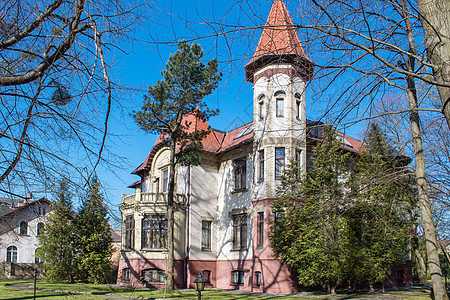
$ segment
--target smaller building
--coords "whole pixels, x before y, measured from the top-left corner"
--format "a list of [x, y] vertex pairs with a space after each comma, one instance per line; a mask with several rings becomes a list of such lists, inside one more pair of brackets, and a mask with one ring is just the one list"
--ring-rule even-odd
[[45, 198], [31, 202], [27, 200], [20, 202], [14, 201], [9, 205], [4, 205], [3, 213], [0, 217], [0, 278], [4, 277], [9, 278], [20, 278], [28, 275], [32, 276], [32, 270], [37, 268], [41, 261], [36, 255], [36, 251], [39, 247], [38, 237], [44, 226], [48, 214], [51, 210], [50, 201]]
[[111, 258], [112, 266], [112, 279], [115, 280], [117, 279], [119, 264], [120, 259], [121, 243], [122, 238], [121, 235], [121, 230], [115, 230], [110, 227], [110, 232], [112, 240], [112, 254]]

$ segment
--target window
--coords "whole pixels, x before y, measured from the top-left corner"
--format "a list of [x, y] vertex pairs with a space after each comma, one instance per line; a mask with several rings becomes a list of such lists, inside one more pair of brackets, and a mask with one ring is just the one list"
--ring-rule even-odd
[[211, 226], [212, 222], [210, 221], [202, 221], [202, 228], [201, 247], [202, 251], [207, 251], [211, 250]]
[[264, 108], [264, 103], [265, 95], [260, 95], [258, 99], [258, 105], [259, 113], [258, 111], [259, 117], [260, 121], [261, 120], [265, 117]]
[[126, 268], [122, 270], [122, 277], [123, 281], [130, 281], [131, 277], [131, 273], [130, 268]]
[[167, 246], [166, 241], [167, 243], [167, 219], [165, 214], [154, 214], [152, 215], [146, 215], [142, 221], [142, 248], [159, 249], [165, 249]]
[[145, 282], [146, 283], [151, 283], [164, 284], [165, 280], [165, 273], [163, 270], [155, 269], [145, 269], [147, 270], [143, 270], [141, 276], [141, 281]]
[[262, 248], [263, 247], [264, 235], [264, 212], [258, 212], [257, 215], [257, 246], [258, 248]]
[[160, 180], [161, 179], [157, 178], [155, 180], [155, 189], [156, 193], [160, 193]]
[[276, 211], [278, 212], [274, 212], [274, 220], [275, 230], [279, 230], [280, 228], [280, 220], [282, 216], [282, 212]]
[[37, 230], [36, 232], [38, 237], [42, 232], [42, 231], [44, 228], [44, 223], [41, 222], [37, 224]]
[[134, 249], [134, 232], [135, 226], [134, 217], [133, 215], [129, 215], [125, 217], [125, 222], [124, 226], [125, 234], [125, 248], [130, 249]]
[[255, 286], [259, 287], [261, 284], [261, 272], [257, 271], [256, 273], [255, 271]]
[[163, 188], [162, 192], [167, 192], [168, 190], [168, 169], [167, 169], [163, 171], [163, 184], [162, 188]]
[[298, 120], [301, 119], [301, 97], [299, 93], [295, 93], [294, 98], [295, 96], [296, 104], [296, 117]]
[[45, 208], [44, 207], [40, 207], [39, 205], [38, 210], [38, 215], [43, 215], [41, 216], [45, 215]]
[[17, 256], [18, 254], [17, 247], [13, 246], [9, 246], [7, 249], [7, 253], [6, 262], [17, 263]]
[[206, 283], [210, 283], [211, 281], [211, 271], [209, 270], [206, 270], [202, 271], [202, 276]]
[[245, 190], [246, 186], [246, 160], [244, 159], [239, 159], [234, 161], [234, 190], [236, 191], [240, 191]]
[[43, 261], [39, 256], [39, 249], [38, 247], [35, 251], [35, 263], [42, 263]]
[[275, 148], [275, 179], [281, 179], [285, 164], [285, 148]]
[[28, 233], [28, 223], [25, 221], [21, 221], [19, 225], [19, 234], [22, 235], [27, 235]]
[[244, 283], [244, 272], [242, 271], [232, 271], [232, 284], [243, 285]]
[[276, 103], [276, 116], [279, 117], [283, 117], [284, 115], [284, 103], [285, 93], [281, 91], [279, 91], [275, 93]]
[[233, 215], [233, 249], [237, 250], [246, 249], [247, 247], [247, 214], [239, 214], [237, 215]]
[[401, 285], [405, 284], [406, 281], [405, 276], [405, 272], [404, 270], [401, 270], [397, 271], [397, 282], [400, 286]]
[[302, 167], [302, 151], [298, 149], [296, 149], [295, 155], [296, 167], [298, 168], [298, 172], [297, 176], [300, 176]]
[[260, 150], [259, 152], [258, 150], [258, 179], [259, 181], [263, 181], [264, 179], [264, 150]]

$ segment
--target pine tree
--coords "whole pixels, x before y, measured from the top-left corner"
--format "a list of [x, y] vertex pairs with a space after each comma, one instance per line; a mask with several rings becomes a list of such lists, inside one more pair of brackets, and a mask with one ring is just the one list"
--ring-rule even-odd
[[111, 276], [111, 269], [112, 239], [110, 233], [107, 217], [107, 209], [100, 191], [100, 183], [96, 177], [91, 181], [90, 191], [85, 200], [84, 198], [75, 223], [75, 230], [77, 237], [77, 257], [78, 277], [79, 281], [95, 283], [104, 283], [109, 281]]
[[413, 208], [414, 196], [411, 177], [404, 167], [408, 159], [397, 155], [389, 145], [385, 136], [377, 126], [372, 126], [368, 132], [367, 147], [359, 156], [344, 152], [341, 148], [341, 140], [332, 129], [324, 129], [323, 140], [313, 149], [312, 166], [305, 175], [297, 176], [299, 171], [294, 164], [287, 169], [280, 188], [281, 197], [273, 206], [276, 218], [272, 226], [272, 247], [276, 255], [282, 257], [295, 273], [300, 284], [306, 286], [326, 286], [333, 293], [339, 284], [369, 284], [382, 283], [390, 273], [393, 266], [403, 262], [409, 246], [409, 233], [412, 227], [412, 222], [409, 212]]
[[190, 114], [201, 120], [205, 120], [219, 112], [208, 109], [203, 99], [217, 87], [222, 75], [218, 70], [218, 62], [214, 59], [209, 60], [206, 65], [202, 61], [204, 53], [200, 45], [194, 43], [190, 45], [182, 41], [178, 45], [179, 50], [170, 56], [165, 69], [162, 73], [163, 79], [148, 89], [149, 94], [146, 99], [141, 111], [135, 112], [134, 118], [138, 125], [146, 132], [166, 135], [166, 142], [170, 150], [169, 175], [167, 202], [168, 250], [168, 270], [166, 270], [167, 285], [169, 289], [174, 289], [174, 208], [175, 168], [177, 164], [192, 165], [197, 165], [201, 163], [199, 152], [202, 146], [201, 140], [206, 136], [209, 130], [199, 130], [182, 121], [183, 117]]
[[271, 226], [273, 232], [271, 239], [275, 254], [283, 258], [295, 273], [300, 284], [306, 286], [327, 286], [330, 292], [334, 293], [337, 286], [347, 280], [350, 268], [348, 259], [350, 247], [346, 219], [342, 217], [349, 203], [346, 191], [347, 187], [348, 167], [349, 154], [340, 150], [340, 142], [333, 130], [325, 128], [322, 141], [313, 149], [312, 167], [305, 176], [296, 176], [300, 171], [293, 165], [286, 171], [280, 191], [282, 196], [273, 206], [277, 220]]
[[351, 228], [352, 236], [354, 277], [359, 280], [368, 282], [371, 287], [375, 283], [382, 283], [390, 273], [393, 266], [403, 263], [410, 244], [410, 232], [413, 227], [410, 212], [414, 208], [415, 198], [413, 187], [413, 177], [404, 166], [410, 160], [401, 156], [389, 144], [386, 136], [376, 123], [372, 123], [367, 133], [365, 141], [367, 145], [366, 150], [361, 153], [357, 163], [356, 171], [352, 178], [355, 202], [347, 215]]
[[52, 212], [49, 216], [46, 224], [39, 237], [40, 246], [38, 250], [38, 255], [43, 259], [46, 272], [46, 280], [50, 282], [57, 282], [66, 281], [73, 282], [76, 265], [74, 254], [75, 254], [74, 233], [73, 227], [74, 223], [74, 214], [72, 200], [66, 180], [61, 180], [57, 198], [52, 204]]

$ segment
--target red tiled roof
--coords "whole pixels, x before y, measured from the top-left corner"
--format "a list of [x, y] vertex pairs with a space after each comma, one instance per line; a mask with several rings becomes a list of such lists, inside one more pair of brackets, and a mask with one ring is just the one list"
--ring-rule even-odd
[[360, 153], [361, 151], [364, 147], [365, 146], [363, 142], [355, 139], [346, 135], [339, 133], [338, 135], [344, 138], [351, 146], [349, 147], [350, 146], [345, 144], [347, 143], [343, 143], [343, 149], [351, 151], [351, 152]]
[[[264, 61], [264, 57], [270, 56], [280, 58], [283, 56], [295, 56], [288, 59], [293, 60], [300, 64], [299, 57], [303, 66], [312, 64], [311, 60], [309, 59], [304, 50], [297, 33], [284, 1], [278, 0], [273, 3], [257, 47], [251, 60], [245, 67], [247, 80], [251, 82], [254, 71], [258, 66], [258, 62], [262, 63]], [[309, 66], [308, 71], [312, 73], [311, 66]], [[311, 74], [306, 75], [311, 76]]]
[[[252, 122], [241, 126], [227, 133], [212, 128], [209, 133], [202, 139], [202, 150], [210, 153], [217, 154], [222, 153], [249, 142], [253, 141], [253, 130], [251, 130]], [[164, 146], [164, 142], [167, 135], [162, 132], [158, 138], [143, 163], [131, 173], [139, 175], [143, 171], [151, 168], [151, 163], [156, 153]], [[207, 122], [191, 114], [184, 117], [182, 121], [187, 132], [192, 132], [195, 130], [207, 130], [211, 128]], [[127, 187], [133, 187], [139, 182], [135, 182]]]
[[[220, 154], [233, 149], [252, 142], [253, 140], [253, 121], [228, 132], [223, 132], [212, 128], [206, 137], [202, 141], [202, 150], [214, 154]], [[143, 171], [151, 168], [151, 163], [156, 153], [164, 146], [165, 134], [161, 134], [158, 138], [152, 149], [142, 164], [131, 173], [135, 174], [139, 174]], [[342, 149], [356, 153], [360, 153], [360, 152], [364, 146], [364, 143], [346, 135], [339, 133], [339, 134], [343, 139]], [[196, 128], [199, 130], [206, 130], [210, 129], [209, 124], [204, 120], [195, 120], [196, 116], [190, 115], [185, 118], [184, 123], [188, 132], [192, 132]], [[133, 187], [139, 183], [138, 181], [128, 187]], [[320, 138], [308, 137], [314, 140], [320, 140]]]
[[253, 131], [252, 126], [253, 122], [250, 122], [239, 127], [225, 134], [225, 136], [222, 144], [218, 152], [219, 153], [225, 152], [235, 148], [239, 146], [250, 142], [253, 141]]

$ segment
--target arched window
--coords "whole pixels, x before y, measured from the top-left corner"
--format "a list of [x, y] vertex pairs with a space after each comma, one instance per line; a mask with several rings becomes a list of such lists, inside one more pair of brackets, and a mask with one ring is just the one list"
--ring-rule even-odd
[[295, 105], [296, 111], [296, 117], [299, 121], [301, 118], [301, 97], [299, 93], [295, 93], [294, 97], [296, 102], [295, 101], [296, 107]]
[[260, 120], [264, 119], [265, 115], [264, 108], [264, 104], [265, 96], [266, 95], [262, 94], [258, 97], [258, 112], [259, 118]]
[[279, 91], [274, 94], [276, 101], [276, 116], [279, 117], [284, 117], [284, 104], [285, 94], [283, 91]]
[[35, 253], [35, 263], [40, 263], [44, 261], [39, 257], [39, 248], [36, 248]]
[[6, 262], [17, 263], [17, 256], [18, 254], [17, 247], [13, 246], [9, 246], [7, 249], [7, 253]]
[[19, 234], [22, 235], [27, 235], [28, 233], [28, 222], [24, 221], [21, 221], [19, 225]]
[[39, 236], [41, 234], [44, 227], [44, 223], [41, 222], [37, 224], [37, 236]]

